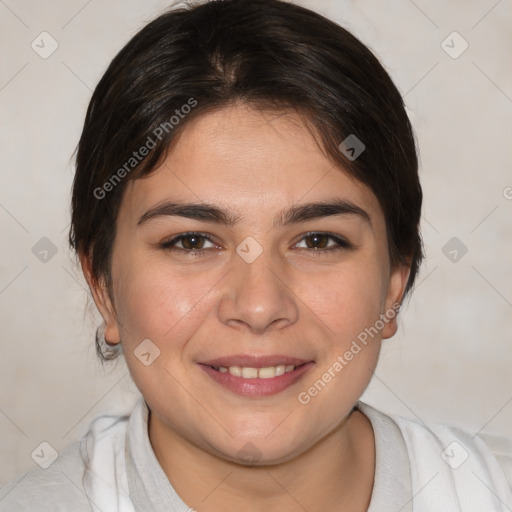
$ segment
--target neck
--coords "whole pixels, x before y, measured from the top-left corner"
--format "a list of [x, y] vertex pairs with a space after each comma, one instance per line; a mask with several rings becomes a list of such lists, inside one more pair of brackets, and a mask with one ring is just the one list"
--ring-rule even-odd
[[156, 456], [173, 487], [184, 501], [199, 512], [206, 512], [222, 510], [256, 512], [280, 509], [289, 512], [325, 512], [347, 510], [354, 512], [365, 512], [368, 508], [373, 487], [375, 462], [375, 448], [373, 430], [370, 422], [364, 414], [356, 409], [338, 426], [304, 453], [290, 461], [274, 465], [244, 466], [222, 459], [195, 446], [165, 425], [150, 412], [148, 429], [151, 443]]

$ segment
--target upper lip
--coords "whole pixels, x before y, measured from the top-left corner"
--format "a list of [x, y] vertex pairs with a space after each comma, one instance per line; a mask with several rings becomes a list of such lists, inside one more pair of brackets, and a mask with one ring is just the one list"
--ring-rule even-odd
[[205, 361], [201, 361], [200, 364], [216, 367], [226, 367], [237, 366], [244, 367], [261, 368], [280, 365], [290, 365], [299, 366], [311, 361], [311, 360], [302, 359], [283, 355], [249, 355], [240, 354], [236, 355], [226, 356]]

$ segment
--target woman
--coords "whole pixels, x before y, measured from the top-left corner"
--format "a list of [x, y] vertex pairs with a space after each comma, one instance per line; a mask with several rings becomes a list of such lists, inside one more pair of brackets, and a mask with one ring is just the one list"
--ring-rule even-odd
[[48, 469], [33, 471], [2, 490], [2, 510], [213, 511], [224, 510], [349, 511], [509, 510], [512, 506], [509, 478], [512, 453], [495, 455], [483, 441], [455, 428], [438, 425], [433, 431], [422, 424], [385, 414], [359, 401], [377, 365], [381, 341], [395, 335], [400, 305], [413, 286], [422, 255], [419, 225], [422, 198], [414, 138], [399, 92], [374, 55], [347, 31], [310, 10], [277, 0], [223, 0], [172, 11], [157, 18], [134, 37], [114, 59], [93, 94], [78, 148], [70, 239], [105, 324], [96, 337], [99, 353], [106, 359], [123, 355], [142, 397], [129, 417], [98, 417], [83, 440], [64, 451]]

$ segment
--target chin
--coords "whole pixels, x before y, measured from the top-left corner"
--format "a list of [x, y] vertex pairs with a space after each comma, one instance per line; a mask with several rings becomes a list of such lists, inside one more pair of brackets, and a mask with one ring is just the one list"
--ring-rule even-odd
[[[294, 442], [293, 446], [287, 445], [283, 438], [271, 440], [262, 438], [261, 440], [249, 440], [232, 442], [230, 447], [224, 446], [213, 447], [215, 455], [228, 461], [233, 462], [239, 465], [248, 467], [269, 466], [275, 465], [287, 462], [294, 459], [307, 449], [301, 450]], [[286, 436], [289, 440], [291, 436]]]

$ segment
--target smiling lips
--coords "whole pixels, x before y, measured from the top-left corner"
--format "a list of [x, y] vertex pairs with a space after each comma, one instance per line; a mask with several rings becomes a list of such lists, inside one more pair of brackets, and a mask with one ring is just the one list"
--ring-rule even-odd
[[292, 385], [310, 369], [314, 362], [285, 356], [249, 356], [241, 355], [221, 358], [200, 363], [200, 367], [215, 381], [235, 393], [246, 396], [269, 396], [280, 392]]

